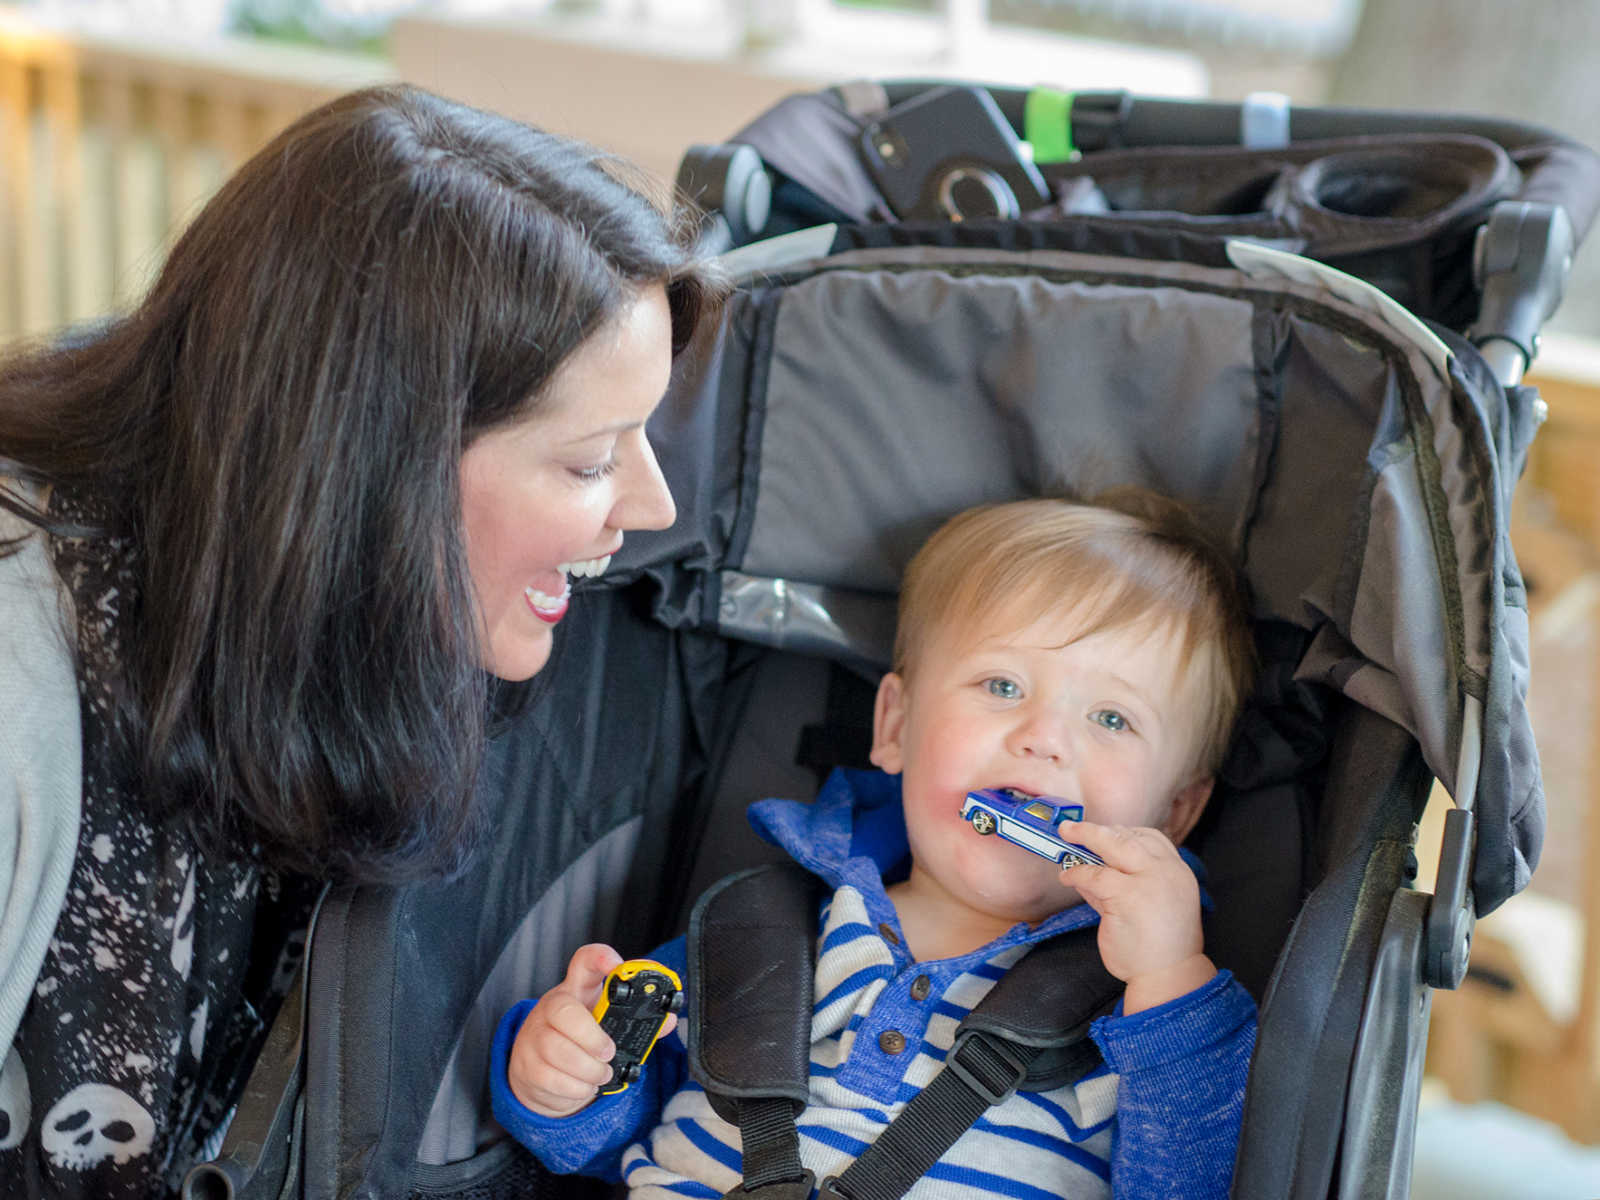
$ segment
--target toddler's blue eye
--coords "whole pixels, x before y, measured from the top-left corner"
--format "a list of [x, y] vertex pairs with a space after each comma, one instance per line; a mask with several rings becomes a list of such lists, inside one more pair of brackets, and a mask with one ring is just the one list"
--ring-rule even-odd
[[1009, 679], [997, 677], [986, 681], [987, 690], [996, 697], [1009, 700], [1019, 698], [1021, 693], [1020, 686], [1014, 681]]
[[1114, 710], [1099, 710], [1092, 715], [1091, 719], [1105, 728], [1114, 732], [1122, 732], [1128, 728], [1128, 723], [1124, 716]]

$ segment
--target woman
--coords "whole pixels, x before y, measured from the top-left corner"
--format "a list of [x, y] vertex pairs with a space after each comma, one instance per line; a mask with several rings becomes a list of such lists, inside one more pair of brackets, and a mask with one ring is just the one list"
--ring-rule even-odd
[[352, 94], [305, 116], [242, 168], [186, 229], [145, 302], [86, 344], [31, 352], [0, 368], [0, 796], [0, 1046], [11, 1046], [0, 1081], [0, 1175], [27, 1194], [145, 1196], [175, 1185], [229, 1111], [296, 962], [310, 905], [324, 880], [399, 881], [449, 873], [472, 847], [478, 824], [471, 795], [495, 678], [524, 681], [544, 665], [572, 576], [601, 570], [627, 530], [670, 525], [674, 509], [642, 429], [715, 282], [657, 210], [594, 150], [404, 87]]

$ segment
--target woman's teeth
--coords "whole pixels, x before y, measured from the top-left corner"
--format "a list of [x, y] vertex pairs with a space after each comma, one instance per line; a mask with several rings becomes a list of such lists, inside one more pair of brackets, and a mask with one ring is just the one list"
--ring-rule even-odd
[[611, 561], [611, 556], [607, 555], [602, 557], [559, 564], [558, 569], [567, 575], [579, 577], [593, 577], [603, 574]]
[[611, 565], [611, 554], [598, 558], [578, 558], [576, 562], [558, 563], [556, 570], [563, 574], [563, 586], [561, 595], [551, 595], [534, 587], [525, 587], [521, 592], [540, 613], [553, 614], [563, 610], [573, 594], [573, 575], [580, 579], [588, 579], [605, 573], [605, 567]]
[[571, 593], [571, 585], [569, 580], [559, 596], [552, 596], [532, 587], [525, 588], [525, 596], [534, 609], [545, 614], [557, 614], [565, 608]]

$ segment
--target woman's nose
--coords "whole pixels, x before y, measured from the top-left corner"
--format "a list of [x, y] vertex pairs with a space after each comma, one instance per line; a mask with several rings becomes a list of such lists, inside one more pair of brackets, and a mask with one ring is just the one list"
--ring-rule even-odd
[[642, 529], [666, 529], [674, 523], [676, 516], [675, 505], [652, 448], [641, 432], [639, 436], [640, 450], [625, 489], [614, 507], [610, 524], [621, 530]]

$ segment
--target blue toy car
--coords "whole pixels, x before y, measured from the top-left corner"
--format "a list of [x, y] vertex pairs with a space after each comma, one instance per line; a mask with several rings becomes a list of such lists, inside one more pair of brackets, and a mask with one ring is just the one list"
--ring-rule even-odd
[[1034, 796], [1009, 788], [983, 788], [968, 792], [960, 811], [962, 819], [967, 820], [976, 832], [983, 835], [998, 834], [1001, 838], [1063, 866], [1088, 864], [1103, 865], [1104, 860], [1086, 847], [1063, 840], [1056, 831], [1061, 821], [1082, 821], [1084, 812], [1083, 806], [1047, 796]]

